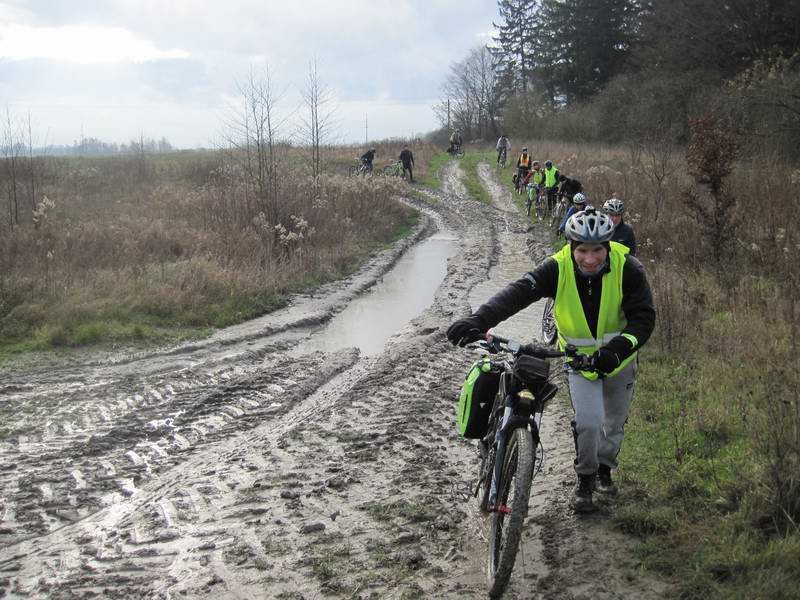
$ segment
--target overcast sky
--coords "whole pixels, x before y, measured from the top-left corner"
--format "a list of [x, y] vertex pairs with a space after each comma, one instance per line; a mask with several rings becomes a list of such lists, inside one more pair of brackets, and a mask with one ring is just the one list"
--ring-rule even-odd
[[432, 109], [452, 63], [462, 59], [473, 45], [486, 42], [497, 16], [497, 4], [490, 0], [0, 0], [0, 101], [14, 115], [31, 118], [38, 143], [68, 144], [84, 135], [122, 143], [138, 137], [166, 138], [179, 147], [208, 146], [219, 140], [231, 103], [236, 103], [237, 82], [268, 64], [277, 88], [285, 90], [281, 107], [287, 114], [296, 111], [300, 103], [298, 91], [308, 73], [309, 59], [317, 56], [320, 77], [334, 91], [338, 138], [345, 143], [363, 141], [366, 115], [370, 139], [411, 135], [437, 127]]

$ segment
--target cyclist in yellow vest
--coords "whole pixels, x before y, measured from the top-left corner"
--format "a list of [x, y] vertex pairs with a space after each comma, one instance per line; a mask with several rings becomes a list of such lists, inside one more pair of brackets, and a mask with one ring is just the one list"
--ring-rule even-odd
[[544, 175], [545, 181], [544, 183], [547, 197], [548, 211], [552, 212], [556, 202], [560, 174], [558, 169], [554, 165], [550, 159], [545, 161]]
[[623, 245], [611, 241], [614, 227], [607, 215], [587, 209], [572, 215], [565, 226], [565, 235], [570, 242], [531, 272], [507, 286], [468, 317], [454, 322], [447, 331], [447, 337], [453, 344], [462, 345], [481, 338], [486, 331], [543, 297], [555, 298], [554, 313], [561, 348], [573, 343], [583, 353], [592, 356], [596, 372], [568, 371], [569, 390], [575, 414], [572, 424], [576, 448], [575, 468], [578, 480], [573, 495], [573, 505], [576, 511], [585, 512], [593, 509], [592, 494], [595, 489], [601, 493], [616, 494], [617, 490], [610, 472], [618, 466], [617, 458], [623, 439], [623, 429], [628, 416], [638, 361], [638, 351], [649, 339], [655, 324], [655, 310], [652, 296], [643, 266]]
[[528, 147], [523, 147], [517, 162], [517, 178], [515, 182], [515, 189], [518, 191], [524, 188], [526, 184], [528, 175], [531, 169], [532, 159], [528, 152]]

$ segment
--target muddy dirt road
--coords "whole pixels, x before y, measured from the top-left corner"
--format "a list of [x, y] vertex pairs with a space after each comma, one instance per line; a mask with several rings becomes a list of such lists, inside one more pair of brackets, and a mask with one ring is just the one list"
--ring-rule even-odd
[[[202, 343], [149, 354], [5, 373], [0, 384], [3, 435], [0, 439], [0, 598], [484, 598], [485, 526], [465, 492], [473, 481], [477, 464], [474, 445], [455, 436], [454, 399], [472, 356], [453, 349], [443, 337], [446, 326], [546, 254], [544, 242], [531, 232], [487, 167], [480, 172], [495, 199], [492, 208], [466, 198], [455, 164], [445, 170], [445, 192], [433, 194], [417, 233], [399, 247], [379, 255], [352, 277], [296, 300], [285, 310], [222, 332]], [[612, 506], [579, 521], [567, 508], [573, 480], [568, 402], [562, 397], [552, 403], [544, 420], [545, 464], [535, 483], [524, 542], [507, 598], [656, 598], [666, 588], [641, 576], [629, 557], [630, 540], [608, 530], [607, 515]], [[458, 247], [430, 306], [388, 341], [382, 353], [363, 357], [355, 350], [315, 351], [312, 333], [386, 272], [408, 245], [442, 227], [458, 236]], [[502, 327], [538, 330], [536, 306]]]

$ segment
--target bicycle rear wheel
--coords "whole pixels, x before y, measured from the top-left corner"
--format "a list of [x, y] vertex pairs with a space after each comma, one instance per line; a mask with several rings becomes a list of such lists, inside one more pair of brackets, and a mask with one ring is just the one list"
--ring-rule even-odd
[[398, 175], [398, 174], [394, 165], [386, 165], [382, 170], [382, 174], [385, 176], [394, 176]]
[[530, 217], [531, 212], [532, 200], [530, 196], [529, 194], [526, 200], [526, 215]]
[[493, 598], [499, 597], [507, 586], [515, 561], [522, 534], [523, 523], [527, 513], [535, 459], [532, 433], [527, 428], [517, 427], [510, 435], [504, 458], [497, 502], [500, 509], [492, 513], [489, 537], [489, 555], [488, 559], [489, 595]]
[[349, 176], [353, 176], [357, 175], [359, 170], [359, 166], [357, 165], [351, 165], [349, 168], [348, 172]]
[[543, 309], [542, 324], [542, 341], [547, 345], [552, 345], [555, 343], [557, 336], [557, 329], [553, 313], [554, 302], [554, 298], [548, 298]]
[[543, 220], [546, 210], [546, 200], [540, 195], [538, 195], [535, 204], [535, 210], [537, 218], [539, 221]]

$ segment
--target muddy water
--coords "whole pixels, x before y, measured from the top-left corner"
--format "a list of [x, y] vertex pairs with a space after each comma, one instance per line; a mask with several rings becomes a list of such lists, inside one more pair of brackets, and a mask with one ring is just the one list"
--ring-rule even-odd
[[440, 231], [412, 248], [364, 295], [356, 299], [336, 316], [299, 351], [306, 352], [311, 348], [315, 350], [334, 351], [348, 347], [357, 347], [363, 356], [374, 356], [382, 351], [387, 340], [432, 303], [435, 291], [446, 275], [447, 261], [458, 250], [457, 238], [449, 231]]

